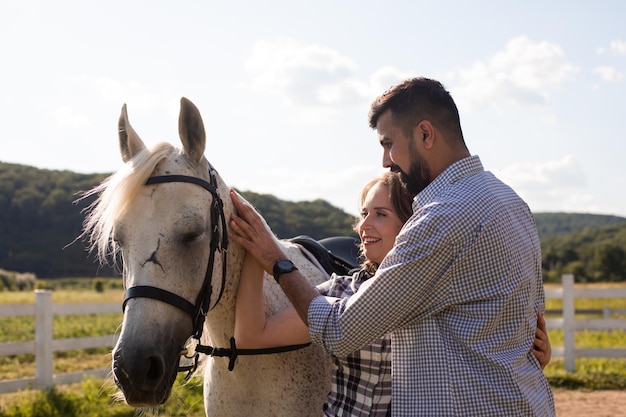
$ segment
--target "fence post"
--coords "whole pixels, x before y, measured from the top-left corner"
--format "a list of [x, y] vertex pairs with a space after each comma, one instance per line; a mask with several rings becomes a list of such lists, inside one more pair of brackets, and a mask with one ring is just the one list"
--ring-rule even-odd
[[562, 300], [563, 316], [564, 350], [564, 367], [567, 372], [575, 372], [575, 315], [574, 292], [574, 277], [571, 273], [562, 275], [563, 296]]
[[47, 390], [53, 388], [53, 325], [52, 302], [52, 291], [48, 290], [35, 290], [35, 344], [36, 366], [36, 384], [38, 389]]

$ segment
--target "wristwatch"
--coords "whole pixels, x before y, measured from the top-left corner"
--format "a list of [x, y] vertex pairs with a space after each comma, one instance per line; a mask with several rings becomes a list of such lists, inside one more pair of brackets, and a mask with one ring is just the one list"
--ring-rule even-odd
[[298, 269], [293, 263], [293, 262], [288, 259], [280, 259], [273, 265], [273, 276], [276, 282], [279, 283], [279, 279], [280, 275], [291, 272]]

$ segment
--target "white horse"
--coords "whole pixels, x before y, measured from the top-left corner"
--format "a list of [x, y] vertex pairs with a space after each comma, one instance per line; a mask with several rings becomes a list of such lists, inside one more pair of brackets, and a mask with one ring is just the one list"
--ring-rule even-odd
[[[124, 314], [120, 337], [113, 351], [113, 375], [128, 404], [138, 407], [155, 406], [167, 401], [179, 369], [179, 360], [189, 338], [194, 335], [202, 342], [197, 350], [215, 354], [204, 361], [204, 397], [207, 416], [285, 416], [319, 416], [330, 385], [331, 360], [315, 345], [283, 353], [235, 357], [231, 339], [233, 334], [235, 297], [245, 250], [234, 244], [227, 245], [227, 226], [233, 209], [227, 186], [204, 156], [205, 148], [205, 129], [198, 109], [189, 100], [182, 98], [179, 119], [179, 132], [182, 150], [164, 142], [148, 149], [129, 123], [125, 104], [119, 120], [119, 143], [124, 167], [86, 194], [99, 196], [89, 208], [83, 231], [101, 259], [121, 253], [125, 289]], [[296, 245], [283, 242], [292, 260], [315, 285], [328, 276], [307, 259]], [[265, 276], [266, 314], [270, 315], [288, 305], [288, 301], [271, 276]], [[230, 357], [218, 357], [220, 352]]]

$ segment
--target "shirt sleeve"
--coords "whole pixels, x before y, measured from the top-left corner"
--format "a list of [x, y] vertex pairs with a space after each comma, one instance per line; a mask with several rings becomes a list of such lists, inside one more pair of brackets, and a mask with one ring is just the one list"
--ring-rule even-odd
[[309, 329], [312, 341], [323, 346], [326, 351], [337, 356], [346, 356], [407, 322], [436, 312], [448, 305], [454, 292], [450, 285], [450, 276], [446, 273], [459, 252], [454, 243], [454, 237], [459, 235], [454, 222], [449, 220], [455, 216], [442, 216], [438, 209], [424, 211], [418, 216], [407, 223], [397, 238], [396, 243], [374, 276], [361, 285], [358, 292], [348, 299], [340, 298], [316, 297], [310, 305], [308, 312]]
[[[540, 279], [540, 265], [530, 265], [529, 259], [535, 259], [539, 263], [541, 258], [537, 253], [539, 244], [525, 205], [509, 200], [497, 201], [489, 206], [482, 201], [453, 195], [422, 206], [405, 225], [396, 239], [394, 247], [383, 261], [375, 275], [363, 284], [355, 295], [348, 299], [316, 298], [309, 307], [308, 316], [311, 340], [337, 356], [345, 356], [388, 333], [446, 310], [448, 319], [453, 313], [456, 335], [462, 339], [501, 320], [520, 321], [525, 316], [535, 320], [537, 311], [543, 302], [541, 295], [530, 297], [532, 293], [526, 290], [531, 281]], [[532, 282], [533, 292], [541, 292], [540, 283]], [[524, 304], [524, 300], [538, 299], [535, 305]], [[495, 339], [503, 335], [492, 333]]]

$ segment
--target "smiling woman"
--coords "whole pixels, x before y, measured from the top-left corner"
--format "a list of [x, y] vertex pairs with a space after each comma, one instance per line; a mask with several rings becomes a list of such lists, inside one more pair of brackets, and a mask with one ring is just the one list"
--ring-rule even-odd
[[[397, 173], [388, 172], [367, 183], [361, 192], [360, 205], [360, 216], [354, 227], [361, 239], [360, 250], [363, 262], [361, 267], [344, 276], [333, 274], [329, 280], [315, 287], [324, 296], [346, 298], [352, 296], [364, 282], [374, 274], [380, 263], [393, 246], [398, 233], [412, 212], [411, 207], [412, 196], [407, 192]], [[339, 415], [368, 417], [385, 416], [390, 412], [391, 372], [391, 337], [387, 335], [346, 357], [333, 357], [335, 368], [331, 375], [332, 385], [323, 409], [325, 416]], [[276, 345], [284, 346], [311, 342], [307, 327], [292, 305], [267, 318], [263, 297], [263, 268], [249, 255], [243, 265], [236, 301], [235, 337], [242, 348], [263, 348]], [[235, 195], [232, 200], [239, 201]]]

